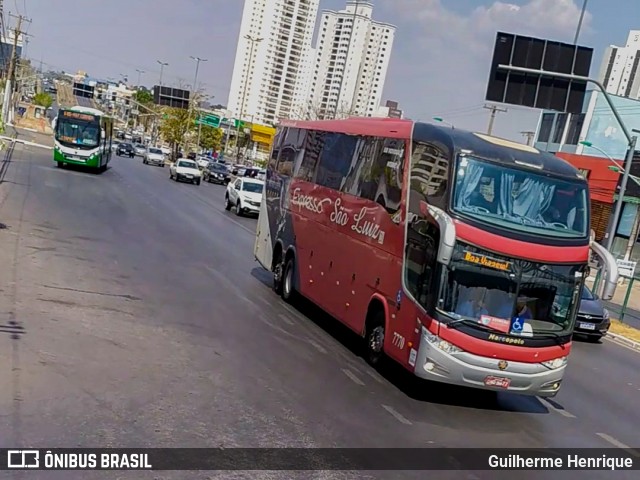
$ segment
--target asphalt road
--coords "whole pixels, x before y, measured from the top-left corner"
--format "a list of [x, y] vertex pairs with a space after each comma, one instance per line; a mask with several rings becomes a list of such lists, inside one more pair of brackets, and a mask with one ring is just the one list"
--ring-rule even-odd
[[[110, 169], [101, 175], [53, 167], [50, 151], [17, 144], [10, 159], [3, 152], [0, 179], [0, 315], [0, 447], [30, 446], [51, 447], [97, 446], [142, 447], [528, 447], [640, 447], [638, 400], [640, 396], [640, 354], [606, 340], [601, 344], [576, 343], [562, 391], [552, 402], [502, 393], [496, 397], [470, 390], [412, 382], [396, 368], [376, 373], [357, 354], [357, 338], [309, 305], [295, 309], [284, 304], [270, 291], [270, 276], [259, 268], [252, 255], [256, 219], [238, 217], [223, 210], [223, 186], [204, 184], [197, 186], [169, 181], [168, 168], [145, 166], [140, 159], [115, 158]], [[428, 478], [426, 473], [306, 473], [276, 472], [270, 475], [246, 474], [248, 478]], [[513, 478], [513, 472], [435, 472], [436, 478]], [[117, 478], [217, 478], [215, 474], [181, 472], [157, 474], [134, 472]], [[632, 478], [631, 473], [553, 472], [553, 478]], [[38, 478], [116, 478], [111, 472], [39, 473]], [[550, 472], [517, 472], [519, 480], [549, 478]]]

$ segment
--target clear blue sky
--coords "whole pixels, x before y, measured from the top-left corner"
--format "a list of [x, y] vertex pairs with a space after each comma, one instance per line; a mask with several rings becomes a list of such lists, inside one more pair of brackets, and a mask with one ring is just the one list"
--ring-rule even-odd
[[[25, 14], [32, 19], [27, 31], [32, 34], [26, 55], [49, 66], [68, 71], [85, 70], [93, 76], [119, 78], [122, 73], [135, 82], [137, 78], [136, 68], [144, 71], [142, 82], [149, 85], [157, 82], [159, 73], [158, 59], [169, 62], [164, 75], [167, 83], [192, 83], [195, 66], [189, 55], [207, 58], [208, 62], [201, 64], [199, 79], [210, 94], [216, 96], [214, 101], [226, 104], [243, 4], [240, 0], [5, 0], [5, 11]], [[427, 120], [437, 114], [462, 128], [485, 130], [489, 113], [482, 107], [495, 32], [499, 30], [572, 42], [583, 0], [513, 0], [509, 2], [486, 0], [374, 0], [374, 18], [395, 24], [398, 28], [384, 98], [398, 100], [410, 118]], [[640, 9], [637, 0], [588, 0], [588, 12], [579, 43], [596, 48], [591, 75], [597, 75], [603, 50], [608, 44], [623, 44], [630, 29], [640, 29]], [[509, 112], [498, 116], [494, 133], [521, 141], [520, 131], [536, 129], [538, 112], [519, 107], [509, 108]], [[320, 8], [341, 9], [346, 0], [321, 0]]]

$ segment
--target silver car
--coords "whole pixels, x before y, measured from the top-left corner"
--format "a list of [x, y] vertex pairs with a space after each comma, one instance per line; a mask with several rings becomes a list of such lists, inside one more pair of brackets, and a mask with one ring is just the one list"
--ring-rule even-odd
[[146, 153], [147, 148], [143, 145], [138, 143], [134, 145], [134, 154], [137, 156], [144, 156]]
[[143, 158], [143, 163], [150, 165], [156, 165], [160, 166], [164, 168], [165, 164], [165, 154], [159, 148], [153, 147], [149, 147], [146, 151]]

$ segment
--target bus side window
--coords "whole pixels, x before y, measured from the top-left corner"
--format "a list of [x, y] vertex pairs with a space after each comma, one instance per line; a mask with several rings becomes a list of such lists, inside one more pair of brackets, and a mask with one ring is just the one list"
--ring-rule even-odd
[[284, 136], [276, 169], [279, 175], [286, 176], [293, 176], [294, 167], [300, 160], [301, 155], [303, 154], [304, 140], [306, 136], [306, 130], [295, 128], [288, 128], [286, 134]]
[[286, 131], [286, 127], [285, 129], [277, 129], [274, 139], [268, 166], [270, 170], [274, 170], [277, 164], [280, 151], [281, 142], [283, 138]]
[[298, 167], [294, 173], [295, 178], [310, 182], [313, 181], [318, 163], [324, 144], [325, 133], [320, 131], [308, 130], [306, 136], [304, 146], [304, 154]]
[[339, 133], [327, 133], [325, 139], [322, 151], [320, 154], [319, 164], [316, 172], [315, 181], [318, 185], [340, 191], [344, 178], [348, 175], [350, 166], [355, 158], [357, 147], [361, 137]]

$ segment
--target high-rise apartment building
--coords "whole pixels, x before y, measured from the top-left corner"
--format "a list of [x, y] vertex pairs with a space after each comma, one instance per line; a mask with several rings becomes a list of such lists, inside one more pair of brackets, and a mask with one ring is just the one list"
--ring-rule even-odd
[[311, 67], [309, 63], [312, 39], [320, 0], [245, 0], [243, 13], [228, 103], [228, 108], [235, 116], [258, 123], [274, 124], [281, 118], [289, 118], [296, 107], [302, 103], [308, 92], [308, 82]]
[[627, 39], [626, 46], [622, 47], [611, 45], [605, 51], [600, 72], [600, 79], [608, 93], [636, 99], [640, 98], [640, 30], [631, 30]]
[[309, 118], [332, 118], [352, 115], [363, 116], [373, 116], [378, 110], [382, 95], [393, 44], [396, 26], [372, 20], [373, 4], [366, 0], [348, 0], [345, 9], [340, 11], [323, 11], [317, 38], [315, 67], [311, 73], [309, 80], [310, 87], [304, 117]]

